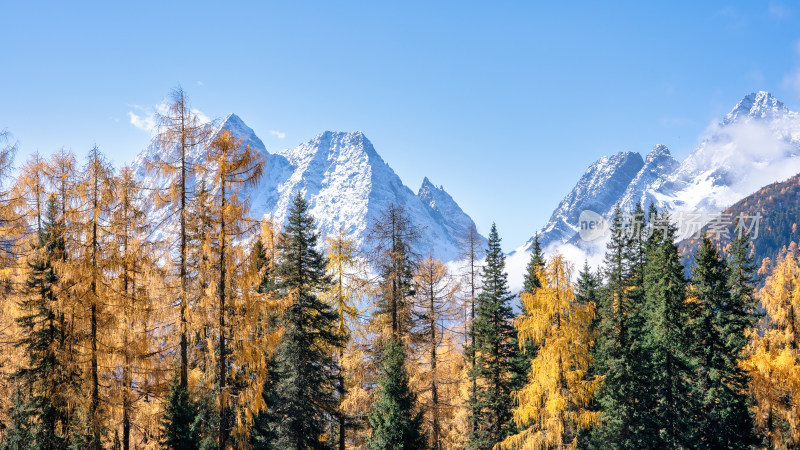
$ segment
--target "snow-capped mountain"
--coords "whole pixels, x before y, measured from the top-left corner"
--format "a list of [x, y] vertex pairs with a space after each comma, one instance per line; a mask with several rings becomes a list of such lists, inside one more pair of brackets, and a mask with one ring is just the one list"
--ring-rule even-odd
[[638, 201], [644, 206], [658, 202], [655, 194], [680, 165], [679, 161], [673, 158], [668, 148], [662, 144], [658, 144], [648, 154], [641, 169], [630, 183], [621, 197], [613, 206], [619, 205], [624, 210], [629, 211], [633, 209]]
[[[578, 232], [578, 221], [580, 213], [585, 210], [591, 210], [597, 212], [604, 212], [614, 205], [625, 192], [627, 188], [640, 172], [644, 164], [642, 157], [638, 153], [628, 152], [621, 152], [610, 157], [602, 157], [588, 168], [571, 192], [564, 197], [539, 235], [540, 244], [544, 247], [557, 242], [566, 242]], [[525, 246], [527, 250], [533, 241], [532, 237]]]
[[[620, 153], [611, 157], [602, 157], [590, 166], [569, 194], [563, 199], [538, 235], [543, 246], [569, 253], [577, 250], [576, 257], [592, 259], [592, 253], [603, 253], [603, 241], [583, 242], [578, 238], [580, 213], [587, 209], [609, 219], [618, 205], [625, 211], [630, 211], [638, 201], [646, 207], [652, 202], [658, 206], [676, 212], [691, 212], [706, 217], [723, 209], [770, 183], [784, 180], [800, 172], [800, 114], [791, 111], [770, 93], [761, 91], [747, 95], [718, 123], [707, 130], [706, 136], [692, 153], [681, 162], [673, 158], [665, 145], [656, 145], [643, 161], [638, 153]], [[530, 248], [532, 238], [511, 255], [521, 264]]]
[[[213, 133], [218, 133], [225, 128], [248, 145], [260, 151], [265, 160], [264, 174], [258, 185], [250, 188], [246, 192], [250, 200], [250, 216], [259, 218], [271, 217], [281, 223], [285, 222], [294, 194], [303, 192], [323, 238], [336, 232], [341, 228], [363, 248], [367, 248], [367, 236], [371, 225], [390, 204], [403, 206], [414, 224], [423, 230], [415, 250], [421, 254], [431, 254], [446, 261], [455, 260], [459, 254], [459, 240], [466, 229], [476, 226], [447, 192], [434, 186], [425, 178], [418, 196], [414, 194], [376, 151], [370, 141], [360, 132], [335, 132], [327, 131], [296, 147], [270, 154], [255, 132], [234, 114], [230, 114]], [[164, 153], [170, 151], [151, 145], [134, 163], [140, 178], [152, 186], [167, 187], [170, 180], [157, 180], [146, 173], [144, 162], [146, 158], [152, 159], [165, 158]], [[201, 162], [203, 149], [198, 147], [189, 157], [193, 164]]]
[[[441, 223], [450, 236], [454, 236], [460, 239], [466, 236], [467, 234], [475, 225], [472, 219], [466, 214], [449, 194], [445, 191], [443, 186], [437, 187], [425, 177], [419, 190], [417, 195], [429, 211], [429, 214], [439, 223]], [[480, 245], [483, 248], [488, 241], [480, 235], [481, 240]]]

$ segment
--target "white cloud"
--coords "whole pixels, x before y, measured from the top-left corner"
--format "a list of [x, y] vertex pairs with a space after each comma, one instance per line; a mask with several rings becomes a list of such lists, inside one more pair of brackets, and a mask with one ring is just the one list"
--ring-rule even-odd
[[205, 84], [201, 81], [197, 81], [197, 85], [199, 86], [203, 86]]
[[154, 118], [152, 114], [148, 115], [138, 115], [132, 111], [129, 111], [128, 114], [130, 119], [130, 123], [137, 128], [148, 132], [152, 132], [155, 127], [155, 122]]
[[210, 118], [201, 111], [197, 109], [192, 109], [192, 113], [194, 113], [198, 118], [201, 124], [206, 124], [212, 122], [212, 119]]
[[275, 136], [279, 139], [284, 139], [286, 136], [286, 134], [287, 133], [274, 130], [270, 130], [269, 133], [274, 136]]
[[800, 153], [796, 136], [800, 135], [800, 122], [793, 116], [773, 120], [768, 124], [754, 120], [713, 127], [709, 136], [690, 157], [697, 168], [708, 168], [709, 174], [721, 169], [725, 177], [723, 186], [727, 186], [730, 198], [723, 198], [729, 204], [772, 182], [786, 179], [800, 172]]

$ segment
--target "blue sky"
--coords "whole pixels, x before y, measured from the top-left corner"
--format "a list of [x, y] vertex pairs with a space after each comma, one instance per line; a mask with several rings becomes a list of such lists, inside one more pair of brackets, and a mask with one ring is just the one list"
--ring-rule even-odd
[[46, 154], [63, 147], [82, 155], [95, 143], [120, 166], [148, 144], [149, 133], [131, 124], [134, 116], [142, 119], [179, 83], [189, 93], [193, 106], [214, 119], [235, 112], [258, 133], [270, 151], [292, 147], [325, 130], [361, 130], [411, 189], [416, 191], [424, 176], [443, 186], [475, 220], [484, 234], [495, 220], [507, 251], [521, 244], [539, 228], [589, 164], [601, 156], [625, 150], [645, 153], [656, 144], [665, 143], [678, 158], [687, 155], [707, 127], [751, 91], [769, 90], [794, 110], [800, 109], [800, 6], [787, 2], [392, 2], [252, 2], [81, 2], [80, 7], [62, 2], [13, 2], [4, 5], [0, 28], [0, 128], [11, 132], [20, 145], [19, 160], [36, 150]]

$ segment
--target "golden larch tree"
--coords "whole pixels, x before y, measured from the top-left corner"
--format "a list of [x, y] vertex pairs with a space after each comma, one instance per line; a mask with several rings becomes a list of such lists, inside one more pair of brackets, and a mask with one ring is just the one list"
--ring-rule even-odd
[[584, 378], [591, 361], [590, 350], [594, 340], [589, 327], [594, 315], [595, 305], [591, 303], [581, 304], [575, 301], [575, 285], [572, 279], [572, 266], [556, 253], [538, 274], [541, 285], [534, 293], [521, 293], [521, 300], [528, 314], [520, 317], [516, 322], [521, 346], [527, 341], [537, 345], [539, 350], [532, 362], [528, 382], [522, 389], [514, 394], [517, 406], [514, 412], [514, 419], [522, 431], [496, 445], [496, 449], [519, 449], [528, 450], [552, 448], [576, 448], [578, 431], [599, 423], [599, 413], [586, 409], [601, 379], [589, 380]]
[[110, 292], [109, 270], [112, 266], [111, 257], [116, 250], [112, 248], [108, 229], [114, 193], [112, 168], [96, 146], [91, 149], [86, 163], [82, 170], [83, 175], [78, 184], [80, 200], [78, 222], [75, 227], [77, 236], [75, 255], [69, 265], [72, 272], [68, 277], [73, 282], [70, 295], [76, 296], [83, 306], [83, 334], [87, 337], [83, 347], [88, 349], [89, 368], [88, 366], [89, 404], [87, 417], [90, 439], [88, 448], [103, 448], [103, 431], [106, 427], [103, 408], [105, 404], [101, 399], [101, 378], [109, 367], [107, 342], [101, 342], [107, 338], [108, 325], [111, 318], [108, 303]]
[[115, 432], [119, 432], [115, 424], [121, 422], [121, 445], [124, 450], [132, 448], [154, 448], [158, 443], [160, 403], [156, 400], [164, 394], [166, 368], [163, 359], [158, 357], [163, 349], [158, 345], [163, 339], [159, 324], [168, 319], [162, 313], [168, 305], [161, 304], [163, 288], [164, 271], [157, 263], [157, 258], [160, 253], [160, 242], [151, 239], [151, 231], [144, 209], [144, 196], [141, 184], [137, 181], [131, 168], [123, 166], [116, 178], [115, 185], [116, 198], [110, 219], [109, 228], [112, 249], [110, 290], [107, 302], [114, 312], [114, 332], [107, 342], [115, 351], [113, 400]]
[[418, 331], [420, 340], [412, 359], [414, 363], [409, 365], [412, 385], [425, 417], [425, 424], [432, 450], [444, 449], [444, 430], [454, 415], [457, 397], [451, 397], [446, 394], [456, 394], [457, 390], [448, 388], [458, 383], [452, 378], [454, 366], [460, 358], [454, 358], [455, 343], [458, 339], [458, 330], [454, 332], [448, 327], [455, 324], [455, 318], [459, 312], [455, 296], [460, 287], [451, 276], [446, 265], [441, 261], [428, 256], [419, 263], [415, 274], [416, 298], [414, 304], [419, 321]]
[[194, 196], [194, 182], [197, 166], [193, 157], [207, 142], [210, 132], [210, 126], [202, 122], [197, 112], [190, 107], [185, 91], [179, 87], [170, 92], [166, 111], [156, 115], [157, 131], [153, 144], [161, 150], [158, 158], [144, 161], [148, 171], [158, 177], [164, 182], [156, 195], [157, 205], [168, 206], [172, 213], [178, 217], [178, 227], [170, 244], [176, 254], [173, 269], [177, 278], [178, 308], [179, 369], [180, 384], [183, 389], [188, 387], [189, 350], [188, 331], [188, 303], [190, 275], [187, 258], [188, 254], [187, 227], [189, 208]]
[[[227, 130], [222, 130], [213, 137], [208, 147], [203, 175], [211, 189], [211, 215], [216, 233], [211, 253], [215, 256], [216, 283], [211, 283], [205, 291], [205, 310], [215, 313], [213, 339], [218, 350], [207, 354], [212, 357], [210, 367], [216, 367], [217, 411], [219, 416], [218, 447], [222, 449], [229, 445], [230, 434], [234, 433], [239, 441], [245, 441], [254, 413], [260, 409], [263, 399], [261, 395], [266, 368], [263, 350], [250, 345], [253, 328], [258, 321], [264, 300], [255, 294], [257, 274], [252, 271], [253, 264], [246, 261], [242, 240], [253, 235], [258, 223], [246, 218], [249, 201], [243, 190], [257, 184], [263, 171], [264, 161], [259, 152], [245, 145]], [[254, 376], [246, 371], [254, 371]]]
[[778, 258], [771, 273], [757, 295], [766, 313], [761, 322], [762, 333], [752, 330], [750, 334], [751, 341], [747, 351], [748, 357], [742, 362], [750, 377], [750, 393], [755, 401], [754, 410], [757, 433], [764, 437], [764, 443], [773, 448], [793, 448], [800, 444], [800, 337], [798, 333], [800, 325], [800, 267], [797, 244], [793, 243]]
[[[352, 333], [352, 329], [357, 325], [359, 313], [355, 302], [365, 291], [364, 286], [366, 277], [363, 271], [363, 265], [357, 251], [356, 242], [347, 236], [344, 230], [340, 229], [334, 236], [329, 236], [326, 240], [328, 263], [327, 271], [331, 277], [333, 284], [332, 288], [324, 293], [324, 297], [331, 305], [338, 317], [337, 332], [349, 342]], [[337, 416], [338, 427], [337, 446], [339, 450], [344, 450], [346, 446], [347, 413], [340, 406]], [[339, 397], [343, 399], [346, 394], [345, 378], [343, 366], [345, 347], [336, 348], [340, 372], [338, 376], [337, 388]]]

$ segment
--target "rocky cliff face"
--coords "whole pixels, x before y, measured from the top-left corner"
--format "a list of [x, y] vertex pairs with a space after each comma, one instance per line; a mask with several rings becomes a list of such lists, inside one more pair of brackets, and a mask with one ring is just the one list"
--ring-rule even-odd
[[[282, 223], [286, 220], [292, 197], [298, 192], [302, 192], [309, 204], [323, 238], [343, 229], [363, 248], [367, 247], [367, 236], [370, 226], [390, 204], [403, 205], [413, 223], [423, 230], [416, 250], [421, 254], [429, 254], [447, 261], [455, 259], [459, 256], [459, 241], [465, 230], [476, 225], [443, 188], [434, 186], [426, 177], [417, 196], [413, 193], [377, 152], [370, 141], [360, 132], [325, 132], [294, 148], [270, 154], [253, 130], [232, 113], [212, 133], [228, 130], [245, 144], [259, 150], [265, 161], [264, 175], [257, 185], [248, 189], [246, 193], [250, 201], [250, 215], [256, 218], [271, 217]], [[175, 180], [154, 179], [145, 171], [144, 159], [165, 159], [175, 152], [174, 148], [162, 148], [151, 146], [137, 158], [134, 166], [141, 180], [148, 186], [165, 188]], [[189, 156], [190, 164], [202, 164], [203, 148], [198, 145]], [[165, 222], [165, 230], [170, 228], [169, 219], [164, 208], [153, 208], [151, 213]]]

